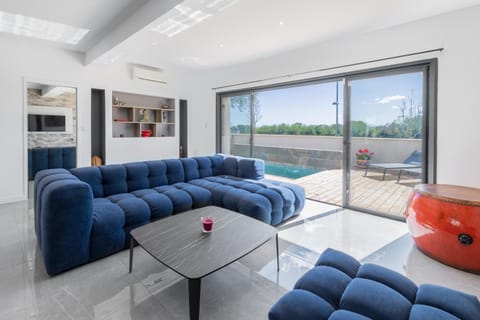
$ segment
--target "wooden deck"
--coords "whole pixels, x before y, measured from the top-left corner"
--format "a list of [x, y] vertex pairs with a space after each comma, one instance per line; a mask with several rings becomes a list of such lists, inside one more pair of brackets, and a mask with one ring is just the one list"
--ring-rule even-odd
[[[385, 214], [403, 217], [408, 198], [413, 187], [421, 181], [416, 177], [402, 176], [400, 183], [396, 183], [397, 179], [397, 175], [391, 175], [387, 173], [383, 181], [381, 172], [369, 171], [366, 177], [364, 175], [364, 170], [352, 170], [351, 175], [351, 180], [350, 205], [380, 212]], [[342, 206], [342, 170], [328, 170], [291, 181], [305, 187], [307, 198]]]

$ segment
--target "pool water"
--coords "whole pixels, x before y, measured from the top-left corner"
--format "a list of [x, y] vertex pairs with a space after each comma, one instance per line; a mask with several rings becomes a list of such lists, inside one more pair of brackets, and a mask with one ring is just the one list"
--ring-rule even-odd
[[309, 168], [305, 168], [297, 166], [281, 164], [267, 163], [265, 165], [265, 170], [266, 174], [274, 175], [279, 176], [295, 179], [299, 178], [319, 172], [321, 170]]

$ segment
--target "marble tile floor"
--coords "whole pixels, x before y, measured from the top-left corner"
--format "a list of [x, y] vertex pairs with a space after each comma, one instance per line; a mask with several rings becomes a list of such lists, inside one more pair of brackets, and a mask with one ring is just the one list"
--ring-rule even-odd
[[[305, 211], [310, 213], [307, 220], [282, 227], [280, 232], [281, 272], [276, 273], [273, 240], [239, 261], [205, 278], [202, 284], [201, 319], [217, 320], [234, 319], [265, 319], [268, 311], [273, 303], [288, 290], [292, 288], [296, 280], [313, 266], [320, 252], [328, 246], [343, 250], [366, 262], [374, 262], [394, 269], [410, 277], [417, 283], [426, 282], [442, 284], [480, 296], [480, 276], [467, 273], [445, 266], [423, 255], [413, 246], [404, 223], [347, 210], [343, 210], [308, 201]], [[46, 275], [33, 232], [33, 212], [27, 202], [0, 205], [0, 319], [188, 319], [187, 281], [164, 267], [139, 248], [135, 249], [134, 268], [132, 274], [128, 274], [128, 250], [124, 251], [53, 277]], [[315, 218], [313, 213], [324, 214]]]
[[408, 233], [408, 229], [405, 223], [379, 217], [349, 210], [342, 210], [325, 215], [319, 219], [307, 219], [300, 225], [290, 228], [285, 229], [279, 234], [280, 238], [311, 250], [320, 253], [329, 247], [343, 251], [348, 253], [360, 260], [383, 246]]
[[337, 211], [344, 210], [340, 207], [315, 200], [307, 200], [305, 206], [299, 215], [288, 220], [278, 226], [278, 229], [281, 230], [292, 227], [298, 225], [303, 224], [305, 220], [310, 220], [315, 219], [324, 215], [332, 213]]
[[[172, 271], [164, 267], [138, 247], [135, 251], [133, 274], [128, 274], [128, 250], [123, 251], [108, 257], [63, 273], [54, 277], [49, 277], [44, 270], [43, 262], [38, 250], [33, 229], [33, 213], [26, 202], [12, 204], [0, 205], [0, 297], [0, 319], [188, 319], [187, 281]], [[237, 262], [205, 278], [202, 284], [201, 318], [214, 320], [227, 319], [264, 319], [272, 304], [285, 293], [285, 289], [270, 281], [242, 263]], [[270, 247], [269, 261], [274, 258], [274, 249]]]
[[[282, 252], [282, 255], [288, 255], [289, 262], [284, 263], [284, 267], [291, 268], [295, 263], [295, 259], [301, 258], [305, 261], [314, 263], [311, 258], [316, 257], [328, 247], [334, 248], [345, 252], [355, 257], [363, 263], [375, 263], [394, 270], [408, 277], [418, 284], [425, 283], [432, 283], [448, 287], [475, 295], [480, 298], [480, 275], [470, 273], [447, 266], [427, 256], [417, 249], [409, 235], [407, 225], [403, 222], [379, 217], [350, 210], [340, 210], [323, 216], [317, 219], [308, 219], [302, 224], [280, 231], [279, 238], [295, 245], [302, 250], [295, 250], [296, 256], [288, 250]], [[271, 261], [259, 272], [275, 282], [274, 265]], [[287, 280], [282, 283], [281, 277], [279, 284], [287, 288], [291, 288], [292, 282]], [[298, 268], [295, 276], [290, 275], [290, 278], [301, 276], [301, 272]], [[312, 251], [306, 255], [305, 250]]]

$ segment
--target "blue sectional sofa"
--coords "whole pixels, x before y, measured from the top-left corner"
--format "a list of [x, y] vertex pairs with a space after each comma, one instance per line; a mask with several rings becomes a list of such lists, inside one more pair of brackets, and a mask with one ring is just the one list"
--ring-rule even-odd
[[305, 197], [303, 188], [296, 185], [264, 179], [264, 160], [216, 155], [214, 156], [140, 162], [95, 167], [76, 168], [69, 171], [64, 169], [53, 169], [40, 171], [35, 178], [35, 229], [38, 243], [42, 253], [47, 273], [53, 275], [111, 254], [126, 248], [129, 240], [129, 230], [158, 219], [192, 209], [210, 205], [215, 205], [239, 212], [273, 225], [277, 225], [299, 213], [304, 205]]
[[377, 265], [369, 264], [362, 265], [352, 257], [344, 253], [328, 248], [320, 257], [314, 267], [298, 280], [293, 290], [289, 292], [278, 301], [269, 312], [269, 320], [367, 320], [371, 319], [388, 320], [476, 320], [480, 319], [480, 303], [475, 296], [439, 286], [425, 284], [418, 287], [407, 278], [393, 271]]

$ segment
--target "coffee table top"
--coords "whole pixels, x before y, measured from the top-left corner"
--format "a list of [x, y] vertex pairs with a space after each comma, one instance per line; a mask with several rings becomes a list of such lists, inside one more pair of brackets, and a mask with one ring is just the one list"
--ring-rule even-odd
[[[265, 223], [242, 214], [215, 206], [208, 206], [168, 217], [132, 230], [130, 233], [140, 246], [161, 263], [188, 279], [199, 279], [222, 268], [246, 255], [262, 245], [276, 235], [277, 229]], [[213, 229], [212, 233], [202, 233], [201, 217], [214, 217]]]

